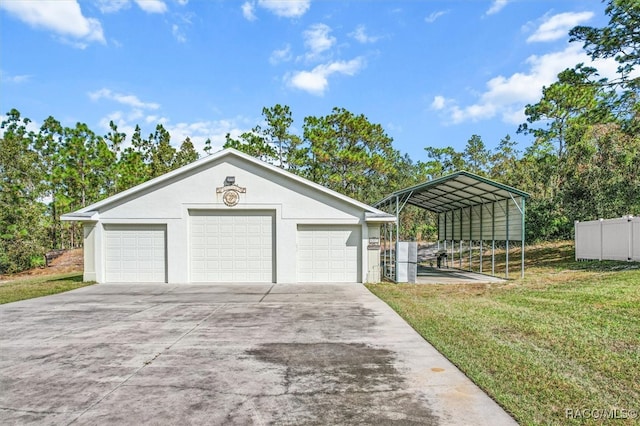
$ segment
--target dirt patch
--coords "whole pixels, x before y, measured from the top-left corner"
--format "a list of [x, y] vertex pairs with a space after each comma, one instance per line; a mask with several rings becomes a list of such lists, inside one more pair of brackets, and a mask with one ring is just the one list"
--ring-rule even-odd
[[49, 267], [36, 268], [16, 274], [0, 275], [0, 283], [15, 280], [42, 276], [53, 275], [83, 271], [83, 248], [67, 250], [61, 255], [51, 261]]

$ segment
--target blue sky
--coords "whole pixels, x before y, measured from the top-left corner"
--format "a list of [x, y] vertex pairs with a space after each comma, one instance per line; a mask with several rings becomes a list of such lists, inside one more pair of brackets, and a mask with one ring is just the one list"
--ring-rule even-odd
[[[470, 136], [477, 133], [491, 149], [508, 133], [525, 147], [528, 138], [515, 134], [526, 104], [539, 101], [542, 87], [553, 82], [557, 73], [580, 62], [589, 62], [578, 43], [568, 44], [568, 30], [576, 25], [604, 26], [604, 4], [597, 0], [478, 0], [424, 1], [254, 0], [222, 1], [188, 0], [38, 0], [3, 0], [0, 4], [0, 108], [2, 115], [15, 107], [39, 126], [50, 114], [67, 126], [82, 122], [103, 135], [111, 119], [130, 135], [137, 123], [147, 135], [160, 122], [172, 133], [172, 143], [177, 146], [189, 135], [199, 149], [208, 137], [220, 148], [228, 131], [234, 136], [260, 123], [262, 107], [278, 103], [291, 106], [296, 132], [301, 132], [304, 117], [328, 115], [333, 107], [342, 107], [382, 125], [393, 139], [395, 147], [415, 160], [425, 160], [424, 146], [449, 146], [462, 150]], [[610, 61], [596, 64], [602, 75], [611, 75], [617, 66]]]

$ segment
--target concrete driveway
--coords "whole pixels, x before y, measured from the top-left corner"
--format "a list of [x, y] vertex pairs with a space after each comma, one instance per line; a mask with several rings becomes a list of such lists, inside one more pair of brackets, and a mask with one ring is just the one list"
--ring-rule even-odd
[[515, 424], [514, 420], [426, 342], [392, 310], [361, 285], [148, 285], [100, 284], [57, 295], [0, 306], [0, 424], [141, 424], [353, 424], [488, 425]]

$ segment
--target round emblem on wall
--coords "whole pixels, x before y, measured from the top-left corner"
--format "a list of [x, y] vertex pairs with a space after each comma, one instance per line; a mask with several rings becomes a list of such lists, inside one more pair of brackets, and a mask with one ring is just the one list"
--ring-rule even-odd
[[239, 200], [239, 194], [237, 191], [233, 190], [227, 190], [226, 192], [225, 190], [223, 197], [223, 201], [227, 206], [232, 207], [238, 204]]

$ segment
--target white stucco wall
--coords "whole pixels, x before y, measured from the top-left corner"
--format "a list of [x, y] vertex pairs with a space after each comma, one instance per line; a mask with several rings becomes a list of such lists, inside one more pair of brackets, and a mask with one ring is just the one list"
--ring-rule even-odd
[[[163, 182], [111, 205], [107, 204], [98, 210], [100, 220], [91, 230], [85, 240], [85, 253], [90, 254], [94, 260], [95, 278], [99, 283], [104, 281], [104, 224], [114, 223], [141, 224], [167, 224], [167, 279], [169, 283], [189, 283], [189, 210], [269, 210], [275, 212], [275, 227], [276, 249], [274, 266], [278, 283], [296, 283], [296, 242], [298, 224], [358, 224], [362, 226], [361, 275], [365, 280], [368, 276], [371, 256], [367, 249], [370, 228], [377, 227], [364, 222], [365, 211], [360, 207], [254, 163], [235, 156], [226, 156]], [[240, 194], [240, 203], [234, 207], [226, 206], [216, 188], [223, 187], [226, 176], [234, 176], [236, 185], [246, 188], [246, 193]]]
[[84, 238], [84, 242], [83, 263], [84, 261], [83, 278], [84, 281], [97, 281], [96, 270], [96, 254], [95, 250], [96, 246], [96, 227], [94, 223], [85, 223], [83, 227]]

